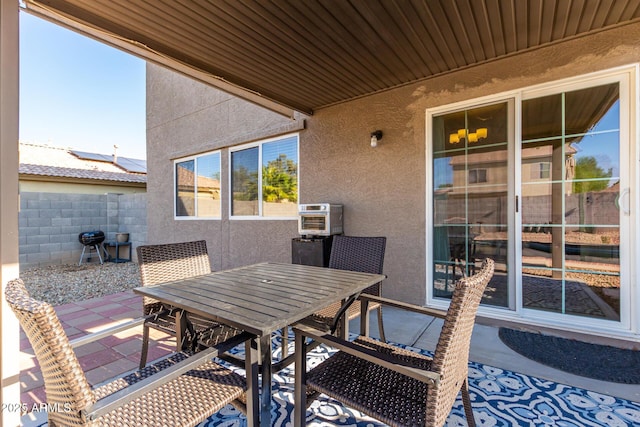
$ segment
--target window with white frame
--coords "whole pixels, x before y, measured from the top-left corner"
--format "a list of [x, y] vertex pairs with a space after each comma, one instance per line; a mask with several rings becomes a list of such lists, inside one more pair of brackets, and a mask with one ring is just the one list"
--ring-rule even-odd
[[231, 183], [231, 216], [236, 218], [249, 217], [289, 218], [297, 216], [298, 188], [298, 134], [268, 140], [232, 149], [230, 153]]
[[209, 218], [216, 219], [221, 217], [221, 179], [220, 152], [213, 152], [176, 160], [174, 169], [175, 179], [175, 217], [179, 219], [192, 218]]

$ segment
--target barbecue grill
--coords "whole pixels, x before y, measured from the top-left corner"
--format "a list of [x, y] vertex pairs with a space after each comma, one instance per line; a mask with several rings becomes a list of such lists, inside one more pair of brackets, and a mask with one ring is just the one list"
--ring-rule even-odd
[[105, 239], [105, 235], [103, 231], [97, 230], [95, 231], [89, 231], [80, 233], [78, 237], [79, 241], [83, 246], [81, 257], [80, 255], [79, 265], [81, 265], [84, 258], [86, 249], [89, 248], [89, 251], [87, 260], [90, 261], [92, 251], [95, 250], [99, 258], [101, 264], [103, 264], [103, 260], [101, 255], [100, 246]]

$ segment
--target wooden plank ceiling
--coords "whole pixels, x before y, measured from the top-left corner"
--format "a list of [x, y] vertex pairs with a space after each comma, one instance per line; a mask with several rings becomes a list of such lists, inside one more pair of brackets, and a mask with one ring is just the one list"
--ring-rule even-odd
[[627, 24], [640, 19], [640, 0], [261, 0], [25, 0], [26, 7], [52, 17], [59, 16], [144, 46], [164, 56], [298, 111], [310, 114], [317, 109], [491, 60], [604, 29]]

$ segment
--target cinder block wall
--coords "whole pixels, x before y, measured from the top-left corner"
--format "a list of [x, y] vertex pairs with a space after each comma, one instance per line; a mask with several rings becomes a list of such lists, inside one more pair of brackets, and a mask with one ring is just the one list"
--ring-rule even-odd
[[[136, 260], [135, 247], [147, 243], [147, 193], [135, 193], [133, 194], [123, 194], [118, 196], [118, 232], [128, 232], [132, 243], [133, 259]], [[111, 239], [115, 239], [114, 235]]]
[[[104, 232], [107, 240], [115, 240], [115, 232], [129, 232], [132, 243], [132, 250], [135, 254], [135, 247], [146, 242], [146, 193], [126, 194], [74, 194], [23, 192], [20, 196], [19, 231], [20, 269], [37, 266], [64, 263], [78, 263], [83, 247], [77, 238], [81, 232], [99, 230]], [[91, 262], [98, 258], [94, 255]]]

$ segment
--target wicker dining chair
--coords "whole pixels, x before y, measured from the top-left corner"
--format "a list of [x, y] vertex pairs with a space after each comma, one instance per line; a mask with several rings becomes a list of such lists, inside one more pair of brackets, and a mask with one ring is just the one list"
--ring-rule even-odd
[[[205, 240], [165, 244], [145, 245], [136, 247], [142, 286], [150, 286], [165, 282], [174, 281], [211, 273], [211, 269]], [[143, 331], [143, 338], [140, 365], [141, 370], [146, 364], [148, 351], [150, 327], [172, 335], [176, 335], [176, 308], [164, 304], [148, 297], [143, 297], [143, 314], [148, 319], [144, 322]], [[235, 328], [223, 325], [199, 316], [188, 313], [186, 317], [188, 330], [186, 336], [190, 343], [176, 343], [177, 351], [189, 346], [195, 350], [198, 345], [203, 343], [202, 337], [206, 337], [206, 346], [212, 346], [242, 332]]]
[[[433, 358], [362, 336], [351, 342], [329, 334], [322, 334], [313, 328], [303, 325], [294, 325], [296, 348], [294, 425], [298, 427], [304, 424], [306, 417], [306, 409], [317, 396], [322, 393], [391, 426], [443, 426], [460, 391], [468, 426], [475, 426], [468, 388], [468, 360], [471, 336], [478, 307], [486, 286], [493, 276], [494, 262], [490, 259], [485, 259], [480, 270], [475, 275], [460, 279], [456, 284], [448, 310], [445, 312], [373, 296], [362, 296], [363, 303], [369, 300], [431, 316], [444, 317], [444, 322]], [[338, 352], [307, 372], [304, 341], [308, 337], [338, 349]]]
[[[378, 274], [382, 274], [386, 244], [386, 237], [362, 237], [335, 235], [333, 240], [328, 268], [338, 269]], [[341, 333], [335, 318], [342, 306], [341, 302], [337, 302], [303, 319], [302, 323], [327, 331], [338, 329], [337, 334]], [[384, 332], [382, 312], [382, 305], [378, 303], [369, 303], [368, 311], [377, 310], [380, 339], [386, 341]], [[361, 303], [358, 299], [348, 307], [346, 314], [348, 320], [353, 320], [361, 315]], [[381, 283], [376, 283], [363, 291], [362, 294], [381, 296]]]
[[243, 377], [212, 361], [219, 353], [244, 342], [246, 351], [250, 351], [250, 343], [254, 337], [247, 333], [240, 334], [218, 348], [211, 348], [192, 355], [184, 352], [174, 353], [141, 370], [130, 373], [106, 383], [93, 387], [87, 381], [73, 348], [103, 337], [102, 333], [90, 334], [70, 342], [54, 309], [50, 304], [30, 298], [22, 279], [14, 279], [7, 284], [5, 292], [7, 302], [16, 315], [32, 346], [43, 376], [48, 408], [48, 426], [195, 426], [230, 403], [242, 410], [252, 420], [257, 421], [257, 371], [247, 364], [248, 382]]

